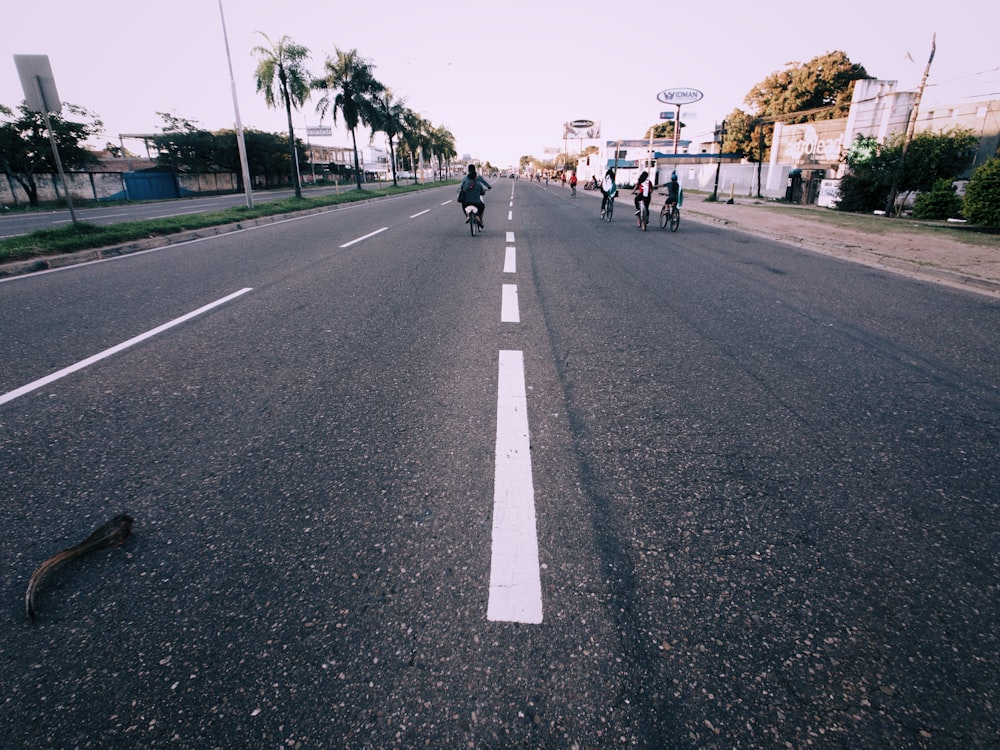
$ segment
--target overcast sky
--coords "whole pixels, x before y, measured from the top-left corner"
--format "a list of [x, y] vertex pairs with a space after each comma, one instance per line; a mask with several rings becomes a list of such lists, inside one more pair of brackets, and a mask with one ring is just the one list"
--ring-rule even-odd
[[[926, 63], [935, 31], [938, 43], [924, 103], [1000, 94], [1000, 54], [995, 3], [982, 0], [883, 2], [852, 0], [812, 4], [723, 0], [717, 2], [489, 0], [466, 4], [436, 0], [384, 0], [378, 3], [332, 0], [222, 0], [243, 125], [276, 133], [287, 130], [283, 111], [269, 110], [255, 88], [253, 47], [263, 42], [258, 30], [276, 40], [284, 35], [311, 49], [310, 70], [318, 74], [335, 48], [354, 49], [374, 63], [376, 76], [433, 124], [446, 126], [455, 136], [458, 152], [503, 165], [562, 146], [563, 123], [578, 118], [600, 122], [605, 139], [638, 138], [666, 107], [655, 99], [660, 90], [682, 87], [699, 89], [705, 98], [682, 109], [686, 138], [698, 139], [742, 101], [752, 86], [786, 65], [840, 49], [874, 76], [915, 89]], [[232, 127], [235, 119], [218, 0], [173, 0], [164, 4], [127, 0], [62, 0], [19, 2], [10, 1], [0, 29], [0, 103], [14, 107], [24, 98], [12, 55], [48, 54], [61, 99], [94, 111], [105, 122], [104, 140], [117, 142], [119, 133], [159, 133], [162, 111], [193, 120], [210, 130]], [[314, 98], [293, 116], [296, 128], [319, 124]], [[347, 131], [336, 127], [333, 136], [316, 142], [348, 145]]]

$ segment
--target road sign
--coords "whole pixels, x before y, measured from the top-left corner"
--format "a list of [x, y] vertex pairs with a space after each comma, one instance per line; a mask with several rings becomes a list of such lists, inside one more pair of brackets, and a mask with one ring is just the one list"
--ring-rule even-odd
[[48, 56], [44, 55], [22, 55], [14, 54], [14, 59], [25, 96], [25, 104], [29, 111], [61, 114], [61, 102], [56, 87]]
[[665, 90], [658, 93], [656, 97], [660, 102], [679, 106], [685, 104], [693, 103], [702, 99], [704, 95], [699, 90], [691, 88], [675, 88]]

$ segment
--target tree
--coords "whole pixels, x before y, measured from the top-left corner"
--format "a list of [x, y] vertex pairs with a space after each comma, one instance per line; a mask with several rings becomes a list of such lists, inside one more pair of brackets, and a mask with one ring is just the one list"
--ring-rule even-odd
[[871, 78], [863, 66], [851, 62], [844, 52], [834, 51], [814, 58], [807, 63], [790, 62], [785, 69], [775, 72], [751, 88], [744, 100], [757, 117], [797, 114], [801, 117], [789, 118], [793, 123], [836, 118], [845, 113], [849, 108], [855, 80]]
[[[655, 138], [673, 138], [675, 127], [675, 120], [667, 120], [653, 125], [647, 129], [644, 135], [644, 139]], [[684, 127], [683, 122], [680, 127]]]
[[270, 46], [259, 46], [254, 48], [253, 53], [260, 59], [255, 73], [257, 93], [263, 93], [268, 107], [274, 108], [279, 101], [285, 108], [288, 126], [288, 142], [290, 150], [290, 163], [296, 198], [301, 198], [301, 187], [298, 174], [292, 113], [293, 106], [297, 109], [303, 105], [309, 93], [308, 75], [303, 66], [310, 54], [308, 49], [291, 41], [287, 36], [283, 36], [275, 45], [266, 34], [259, 32]]
[[727, 118], [727, 135], [723, 150], [727, 152], [741, 153], [752, 161], [761, 162], [766, 156], [773, 136], [773, 123], [778, 120], [794, 123], [837, 118], [845, 115], [849, 109], [855, 81], [871, 77], [863, 66], [851, 62], [844, 52], [836, 51], [812, 58], [808, 63], [790, 62], [783, 70], [777, 71], [753, 86], [743, 100], [750, 108], [750, 113], [737, 108]]
[[431, 129], [430, 134], [430, 144], [431, 152], [438, 161], [438, 173], [439, 177], [444, 174], [444, 170], [445, 164], [450, 165], [450, 160], [457, 155], [454, 136], [448, 129], [443, 126], [439, 126]]
[[332, 109], [333, 121], [337, 122], [337, 113], [340, 112], [351, 134], [354, 154], [357, 189], [362, 190], [360, 162], [357, 149], [356, 130], [359, 124], [374, 126], [380, 116], [374, 100], [383, 93], [385, 87], [375, 79], [372, 61], [360, 56], [356, 49], [345, 52], [336, 48], [336, 56], [327, 58], [325, 65], [325, 76], [312, 82], [313, 87], [325, 91], [317, 106], [317, 110], [322, 116]]
[[[157, 151], [157, 162], [159, 166], [180, 172], [199, 173], [223, 171], [237, 174], [237, 190], [243, 191], [242, 172], [235, 131], [226, 129], [210, 132], [200, 127], [193, 121], [165, 113], [158, 113], [164, 119], [163, 134], [152, 138]], [[244, 135], [250, 174], [264, 177], [265, 183], [281, 182], [281, 175], [288, 175], [288, 136], [246, 129]], [[297, 156], [301, 144], [297, 142], [295, 152]]]
[[198, 126], [196, 122], [167, 113], [159, 112], [160, 117], [165, 121], [161, 127], [162, 135], [154, 136], [152, 140], [157, 152], [157, 162], [160, 166], [180, 172], [202, 173], [218, 170], [220, 166], [217, 152], [218, 146], [216, 137], [210, 132]]
[[994, 157], [975, 170], [967, 187], [964, 200], [964, 215], [969, 221], [986, 226], [1000, 227], [1000, 157]]
[[[922, 132], [913, 137], [907, 150], [905, 162], [902, 158], [903, 136], [899, 134], [882, 143], [871, 137], [858, 137], [843, 157], [849, 173], [841, 180], [839, 209], [849, 211], [871, 211], [884, 208], [891, 190], [894, 178], [898, 173], [898, 186], [901, 193], [930, 192], [937, 181], [943, 179], [954, 180], [966, 170], [972, 158], [977, 140], [970, 130], [955, 129], [944, 133]], [[903, 170], [898, 171], [902, 160]]]
[[942, 178], [935, 182], [931, 190], [920, 194], [915, 198], [913, 213], [914, 218], [922, 219], [941, 220], [961, 216], [963, 204], [962, 200], [956, 193], [952, 179]]
[[854, 212], [870, 212], [883, 207], [892, 184], [895, 162], [885, 154], [886, 146], [873, 137], [859, 136], [846, 151], [841, 161], [849, 168], [840, 185], [840, 199], [837, 205], [838, 210]]
[[[8, 178], [18, 183], [24, 190], [31, 206], [38, 206], [38, 190], [36, 177], [41, 174], [52, 174], [57, 171], [47, 130], [42, 113], [30, 112], [23, 102], [16, 112], [0, 104], [0, 168]], [[84, 108], [64, 103], [62, 108], [74, 116], [85, 118], [85, 122], [73, 122], [58, 114], [50, 113], [50, 121], [62, 164], [66, 170], [83, 170], [99, 164], [98, 156], [84, 146], [87, 138], [100, 134], [103, 130], [103, 123]]]
[[415, 183], [418, 181], [417, 173], [418, 169], [418, 155], [421, 150], [430, 146], [430, 138], [428, 134], [431, 125], [415, 111], [406, 109], [403, 116], [405, 127], [401, 135], [403, 143], [409, 156], [411, 168]]
[[396, 157], [394, 145], [394, 139], [401, 133], [405, 126], [403, 117], [405, 110], [405, 100], [395, 98], [392, 91], [386, 87], [380, 94], [374, 97], [376, 117], [375, 129], [386, 134], [389, 145], [393, 185], [397, 187], [396, 164]]

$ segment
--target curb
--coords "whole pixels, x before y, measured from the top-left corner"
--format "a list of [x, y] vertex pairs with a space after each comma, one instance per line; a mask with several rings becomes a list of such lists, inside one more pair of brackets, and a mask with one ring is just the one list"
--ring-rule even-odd
[[139, 252], [172, 246], [231, 233], [310, 215], [331, 212], [351, 206], [392, 199], [399, 196], [376, 196], [370, 198], [291, 212], [275, 214], [233, 223], [200, 228], [97, 248], [62, 254], [43, 256], [0, 264], [0, 279], [8, 278], [110, 259]]

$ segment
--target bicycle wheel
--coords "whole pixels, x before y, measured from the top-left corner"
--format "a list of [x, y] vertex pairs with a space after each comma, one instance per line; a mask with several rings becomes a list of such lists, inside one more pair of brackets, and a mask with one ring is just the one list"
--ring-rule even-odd
[[613, 213], [614, 199], [613, 197], [609, 197], [606, 209], [605, 217], [604, 217], [607, 222], [611, 222]]
[[676, 232], [679, 226], [680, 220], [680, 214], [679, 209], [675, 206], [671, 212], [670, 219], [670, 228], [671, 232]]
[[659, 213], [659, 221], [661, 229], [665, 228], [668, 222], [669, 216], [668, 205], [664, 204]]
[[643, 231], [646, 231], [648, 226], [649, 216], [648, 205], [647, 207], [643, 202], [640, 218]]
[[475, 237], [477, 231], [478, 225], [477, 219], [475, 214], [469, 214], [469, 222], [471, 236]]

